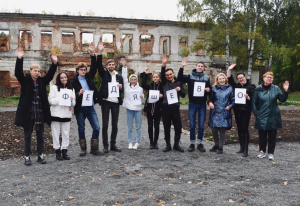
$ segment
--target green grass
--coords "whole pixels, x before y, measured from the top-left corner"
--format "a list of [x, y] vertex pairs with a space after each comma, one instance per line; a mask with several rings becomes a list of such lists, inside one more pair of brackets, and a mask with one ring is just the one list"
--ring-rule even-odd
[[0, 97], [0, 107], [16, 107], [19, 101], [19, 98], [21, 97], [17, 96], [13, 96], [9, 97], [3, 96], [4, 97]]

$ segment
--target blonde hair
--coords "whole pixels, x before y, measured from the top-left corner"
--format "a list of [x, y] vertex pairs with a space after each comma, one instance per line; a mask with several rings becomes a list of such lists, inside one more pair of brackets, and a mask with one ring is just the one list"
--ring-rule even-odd
[[157, 72], [153, 72], [152, 74], [152, 78], [155, 74], [156, 75], [160, 78], [160, 74]]
[[263, 78], [267, 76], [268, 75], [270, 75], [274, 77], [274, 73], [272, 72], [266, 72], [263, 76]]
[[87, 70], [87, 64], [83, 62], [79, 62], [76, 68], [76, 72], [79, 72], [77, 71], [81, 68], [86, 68]]
[[229, 83], [228, 82], [228, 79], [226, 75], [224, 73], [220, 73], [216, 76], [215, 81], [214, 87], [216, 85], [219, 85], [218, 77], [220, 76], [224, 76], [225, 78], [225, 84]]
[[41, 71], [41, 69], [40, 65], [36, 64], [32, 64], [30, 67], [30, 70], [36, 69], [40, 69]]

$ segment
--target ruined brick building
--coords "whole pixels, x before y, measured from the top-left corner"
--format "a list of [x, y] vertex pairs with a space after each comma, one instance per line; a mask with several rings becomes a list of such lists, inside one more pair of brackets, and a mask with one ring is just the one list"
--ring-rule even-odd
[[[182, 48], [188, 47], [195, 41], [205, 41], [198, 29], [181, 27], [178, 22], [174, 21], [151, 20], [141, 19], [132, 19], [101, 17], [58, 15], [30, 14], [0, 13], [0, 84], [1, 90], [0, 95], [18, 95], [19, 85], [14, 75], [14, 69], [16, 57], [16, 48], [21, 47], [25, 50], [24, 63], [24, 70], [28, 71], [31, 64], [36, 63], [41, 65], [42, 69], [46, 71], [50, 64], [50, 50], [54, 48], [63, 53], [59, 58], [59, 71], [65, 70], [69, 72], [74, 73], [77, 63], [83, 61], [89, 64], [90, 60], [88, 49], [88, 43], [92, 41], [97, 45], [101, 40], [105, 43], [104, 56], [104, 62], [108, 58], [116, 58], [123, 53], [128, 58], [128, 67], [135, 70], [137, 73], [141, 73], [148, 67], [153, 71], [160, 71], [161, 63], [161, 55], [165, 54], [169, 55], [169, 62], [168, 67], [175, 69], [176, 74], [178, 70], [182, 59], [180, 55]], [[201, 61], [205, 62], [207, 66], [212, 65], [213, 61], [209, 57], [203, 49], [189, 55], [189, 64], [186, 68], [185, 73], [189, 73], [195, 66], [196, 62]], [[210, 76], [213, 81], [215, 75], [223, 69], [221, 68], [208, 67], [205, 72]], [[254, 72], [252, 82], [257, 84], [258, 74]]]

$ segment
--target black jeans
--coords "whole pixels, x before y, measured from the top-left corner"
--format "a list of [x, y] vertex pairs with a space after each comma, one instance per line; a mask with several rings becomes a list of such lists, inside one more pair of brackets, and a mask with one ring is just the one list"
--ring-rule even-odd
[[171, 145], [170, 140], [170, 134], [171, 122], [173, 123], [175, 132], [175, 141], [174, 143], [175, 145], [179, 143], [181, 135], [182, 129], [182, 125], [180, 113], [179, 106], [176, 105], [172, 106], [168, 105], [170, 106], [162, 106], [162, 114], [164, 129], [165, 139], [167, 146], [169, 146]]
[[[25, 156], [29, 156], [31, 153], [31, 140], [32, 136], [33, 128], [35, 124], [35, 120], [30, 120], [29, 126], [25, 128], [24, 129], [24, 152]], [[36, 128], [37, 144], [37, 154], [40, 155], [43, 153], [44, 149], [44, 124], [41, 124], [39, 127], [39, 129]]]
[[246, 149], [248, 148], [249, 140], [249, 131], [248, 129], [251, 115], [251, 111], [235, 110], [234, 110], [236, 122], [238, 130], [238, 133], [240, 145], [242, 150]]
[[259, 150], [263, 150], [261, 151], [266, 152], [266, 149], [268, 143], [268, 154], [273, 154], [275, 150], [276, 140], [277, 134], [277, 130], [259, 130]]
[[116, 143], [116, 139], [118, 131], [118, 127], [119, 109], [119, 105], [120, 104], [111, 102], [105, 101], [104, 100], [101, 106], [102, 116], [103, 127], [102, 128], [102, 138], [103, 144], [104, 146], [108, 146], [108, 132], [109, 116], [110, 110], [111, 112], [111, 118], [112, 118], [111, 122], [112, 126], [111, 133], [111, 139], [110, 143], [111, 145], [115, 145]]
[[[150, 140], [150, 144], [157, 144], [157, 143], [159, 136], [159, 132], [160, 128], [159, 127], [161, 116], [161, 114], [160, 113], [152, 115], [151, 114], [150, 112], [147, 112], [148, 131], [149, 139]], [[154, 126], [154, 134], [153, 131], [153, 124]], [[154, 135], [154, 140], [153, 137], [153, 133]]]

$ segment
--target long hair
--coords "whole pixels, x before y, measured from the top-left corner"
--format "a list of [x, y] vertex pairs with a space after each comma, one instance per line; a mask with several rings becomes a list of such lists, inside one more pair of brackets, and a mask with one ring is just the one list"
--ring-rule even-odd
[[[56, 83], [55, 85], [57, 86], [58, 90], [59, 92], [61, 88], [73, 89], [73, 87], [70, 80], [69, 75], [65, 72], [61, 72], [57, 75], [56, 79]], [[60, 78], [61, 74], [64, 74], [62, 73], [66, 74], [68, 81], [67, 79], [66, 87], [63, 87], [65, 86], [61, 83]]]

